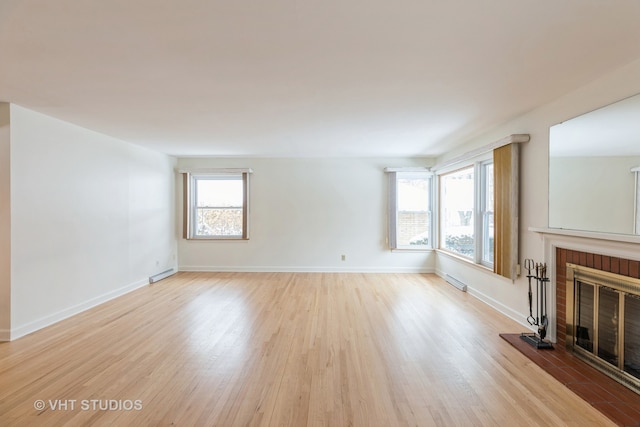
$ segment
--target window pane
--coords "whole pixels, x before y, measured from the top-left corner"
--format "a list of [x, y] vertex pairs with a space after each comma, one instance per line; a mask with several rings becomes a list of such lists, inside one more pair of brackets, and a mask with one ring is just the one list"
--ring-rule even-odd
[[430, 178], [426, 177], [419, 177], [411, 176], [403, 177], [399, 173], [397, 181], [397, 222], [396, 226], [398, 246], [407, 246], [430, 245], [430, 223], [431, 219], [430, 206]]
[[441, 176], [441, 247], [464, 256], [473, 258], [475, 252], [474, 229], [474, 168], [470, 167]]
[[242, 207], [243, 201], [243, 183], [241, 178], [201, 179], [196, 180], [196, 193], [197, 207]]
[[200, 236], [242, 236], [243, 212], [242, 208], [197, 208], [197, 227], [196, 234]]
[[492, 162], [487, 164], [483, 165], [485, 180], [485, 198], [484, 196], [485, 203], [484, 209], [487, 211], [493, 211], [494, 207], [494, 170], [494, 166]]
[[483, 222], [483, 251], [482, 258], [486, 263], [493, 264], [494, 260], [494, 219], [493, 212], [488, 212], [483, 215], [484, 224]]
[[196, 207], [195, 218], [195, 235], [200, 236], [243, 236], [243, 202], [244, 198], [243, 191], [243, 182], [241, 176], [224, 176], [214, 177], [196, 178], [195, 183], [195, 203]]

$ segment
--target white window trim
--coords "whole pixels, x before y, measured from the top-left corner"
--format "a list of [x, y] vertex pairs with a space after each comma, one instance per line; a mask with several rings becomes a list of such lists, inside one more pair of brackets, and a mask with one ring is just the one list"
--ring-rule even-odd
[[485, 171], [485, 166], [489, 164], [493, 164], [493, 159], [480, 162], [477, 162], [475, 166], [480, 178], [476, 188], [477, 194], [476, 218], [477, 220], [477, 235], [476, 250], [474, 262], [485, 266], [489, 268], [493, 268], [494, 263], [489, 262], [484, 260], [484, 247], [485, 239], [484, 226], [486, 199], [487, 196], [485, 190], [486, 189], [487, 177]]
[[442, 225], [440, 219], [441, 208], [440, 203], [441, 199], [440, 195], [441, 187], [437, 185], [438, 196], [435, 198], [438, 202], [436, 208], [438, 218], [435, 223], [437, 224], [437, 249], [456, 257], [481, 266], [492, 268], [494, 264], [483, 260], [483, 211], [484, 195], [485, 177], [483, 166], [493, 162], [492, 153], [484, 153], [470, 160], [465, 163], [453, 162], [438, 170], [437, 175], [438, 178], [456, 171], [473, 167], [474, 179], [474, 204], [474, 253], [472, 257], [464, 255], [448, 249], [444, 247], [441, 240], [442, 230]]
[[[183, 174], [185, 181], [183, 188], [183, 200], [184, 205], [183, 210], [183, 238], [190, 240], [211, 240], [215, 241], [224, 240], [249, 240], [250, 206], [249, 202], [250, 198], [250, 175], [254, 171], [249, 168], [193, 168], [177, 170], [179, 173]], [[232, 176], [240, 176], [244, 183], [246, 173], [246, 179], [243, 211], [243, 235], [219, 236], [206, 236], [198, 235], [194, 229], [196, 222], [197, 209], [194, 209], [195, 205], [195, 180], [208, 177], [229, 175]]]
[[[388, 167], [383, 170], [388, 174], [389, 180], [389, 185], [388, 192], [389, 196], [388, 205], [388, 231], [387, 242], [392, 252], [425, 252], [434, 250], [434, 233], [435, 229], [434, 216], [434, 174], [426, 167]], [[422, 178], [429, 178], [429, 200], [430, 222], [429, 227], [430, 243], [427, 245], [397, 245], [397, 226], [398, 204], [397, 183], [398, 173], [408, 176], [414, 176]]]
[[634, 185], [634, 234], [639, 236], [640, 232], [640, 166], [631, 169], [631, 172], [635, 174]]

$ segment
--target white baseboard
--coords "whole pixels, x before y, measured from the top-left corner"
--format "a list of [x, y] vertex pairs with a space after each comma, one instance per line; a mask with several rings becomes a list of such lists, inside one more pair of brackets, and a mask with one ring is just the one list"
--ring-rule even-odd
[[[480, 291], [467, 283], [467, 293], [477, 299], [481, 301], [495, 310], [521, 325], [530, 331], [534, 331], [526, 321], [526, 316], [523, 316], [522, 313], [516, 311]], [[434, 273], [445, 280], [446, 280], [444, 272], [439, 270]]]
[[130, 284], [106, 293], [76, 305], [67, 308], [20, 326], [13, 328], [9, 331], [4, 331], [0, 330], [0, 340], [5, 341], [11, 341], [19, 338], [51, 325], [60, 321], [87, 310], [137, 289], [149, 284], [148, 278], [144, 278]]
[[177, 270], [187, 272], [298, 272], [321, 273], [434, 273], [434, 268], [418, 267], [301, 267], [279, 266], [274, 267], [270, 266], [259, 266], [255, 267], [249, 266], [202, 266], [180, 265]]
[[468, 287], [468, 293], [491, 307], [502, 314], [516, 322], [527, 329], [533, 331], [528, 323], [526, 323], [525, 319], [522, 314], [516, 311], [472, 287]]

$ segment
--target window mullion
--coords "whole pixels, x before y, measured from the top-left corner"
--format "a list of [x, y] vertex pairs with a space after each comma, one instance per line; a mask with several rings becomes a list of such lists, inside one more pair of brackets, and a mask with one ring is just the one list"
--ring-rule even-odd
[[190, 210], [190, 230], [189, 230], [191, 238], [196, 237], [197, 233], [197, 223], [198, 215], [197, 208], [198, 204], [197, 195], [197, 181], [196, 177], [192, 175], [191, 177], [190, 196], [191, 209]]
[[483, 213], [482, 208], [483, 200], [482, 193], [483, 181], [482, 164], [477, 161], [474, 165], [474, 223], [473, 228], [475, 248], [474, 257], [474, 262], [478, 264], [482, 262], [483, 250]]

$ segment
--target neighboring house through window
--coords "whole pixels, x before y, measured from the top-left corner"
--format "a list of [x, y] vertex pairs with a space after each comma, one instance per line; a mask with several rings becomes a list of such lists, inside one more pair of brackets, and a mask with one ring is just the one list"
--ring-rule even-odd
[[387, 168], [386, 171], [389, 175], [389, 245], [391, 249], [433, 249], [432, 226], [432, 174], [425, 168]]

